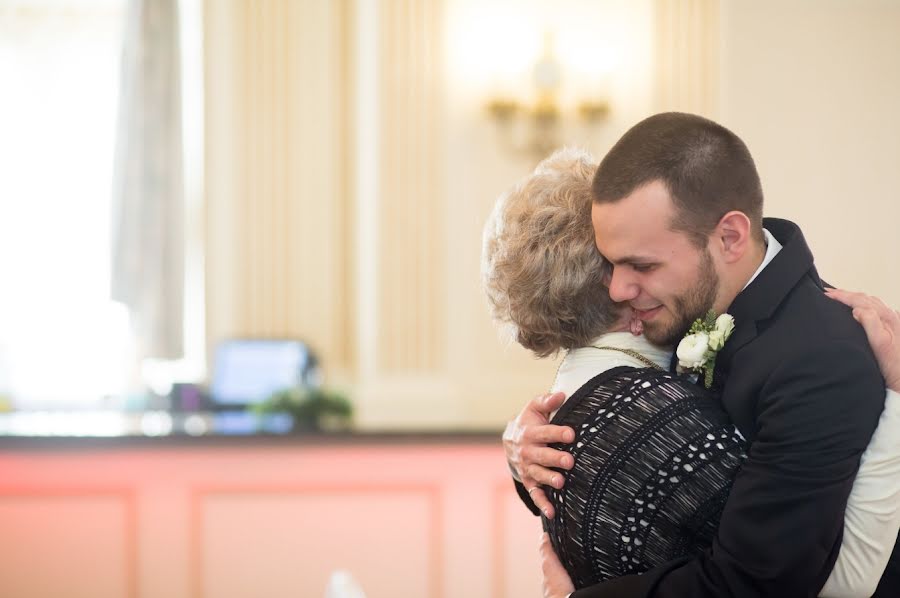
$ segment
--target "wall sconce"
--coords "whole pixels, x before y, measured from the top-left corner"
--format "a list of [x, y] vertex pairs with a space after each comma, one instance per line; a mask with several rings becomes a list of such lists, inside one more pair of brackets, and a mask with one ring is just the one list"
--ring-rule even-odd
[[[559, 147], [564, 114], [559, 102], [559, 94], [562, 78], [562, 68], [553, 51], [552, 34], [546, 33], [543, 53], [533, 68], [533, 80], [537, 92], [535, 102], [531, 104], [509, 97], [496, 97], [488, 102], [487, 110], [497, 125], [504, 143], [511, 152], [518, 154], [525, 154], [540, 160]], [[580, 100], [575, 107], [577, 121], [587, 125], [595, 125], [605, 120], [609, 112], [609, 105], [606, 98]]]

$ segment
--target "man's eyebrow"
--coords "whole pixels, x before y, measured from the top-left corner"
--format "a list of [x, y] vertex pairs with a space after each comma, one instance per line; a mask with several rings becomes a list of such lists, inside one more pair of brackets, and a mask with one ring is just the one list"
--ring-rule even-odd
[[657, 263], [658, 261], [655, 257], [635, 255], [628, 255], [615, 259], [611, 259], [605, 256], [608, 262], [614, 265], [648, 264]]

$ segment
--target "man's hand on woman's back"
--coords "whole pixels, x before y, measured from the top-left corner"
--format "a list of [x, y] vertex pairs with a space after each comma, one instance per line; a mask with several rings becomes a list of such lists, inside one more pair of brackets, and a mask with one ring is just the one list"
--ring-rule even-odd
[[565, 399], [564, 393], [554, 393], [539, 396], [530, 401], [516, 418], [508, 424], [503, 435], [503, 443], [508, 463], [514, 475], [523, 485], [538, 508], [550, 519], [555, 515], [554, 509], [540, 485], [547, 485], [560, 489], [564, 483], [563, 475], [549, 468], [571, 469], [574, 465], [574, 459], [569, 453], [548, 447], [549, 443], [570, 443], [574, 441], [574, 430], [568, 427], [549, 424], [550, 414], [561, 406]]

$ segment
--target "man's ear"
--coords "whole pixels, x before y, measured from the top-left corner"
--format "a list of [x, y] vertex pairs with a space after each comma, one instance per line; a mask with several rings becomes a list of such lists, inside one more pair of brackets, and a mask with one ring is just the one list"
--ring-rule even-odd
[[732, 211], [727, 213], [721, 218], [712, 234], [712, 238], [715, 248], [720, 254], [723, 261], [730, 264], [739, 261], [751, 248], [752, 244], [751, 223], [748, 217], [742, 211]]

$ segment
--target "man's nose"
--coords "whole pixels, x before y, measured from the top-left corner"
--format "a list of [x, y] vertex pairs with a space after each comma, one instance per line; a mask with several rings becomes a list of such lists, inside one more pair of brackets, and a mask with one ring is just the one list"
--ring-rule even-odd
[[610, 297], [614, 302], [619, 303], [633, 300], [638, 296], [640, 291], [639, 287], [634, 280], [619, 268], [614, 267], [609, 278], [609, 293]]

